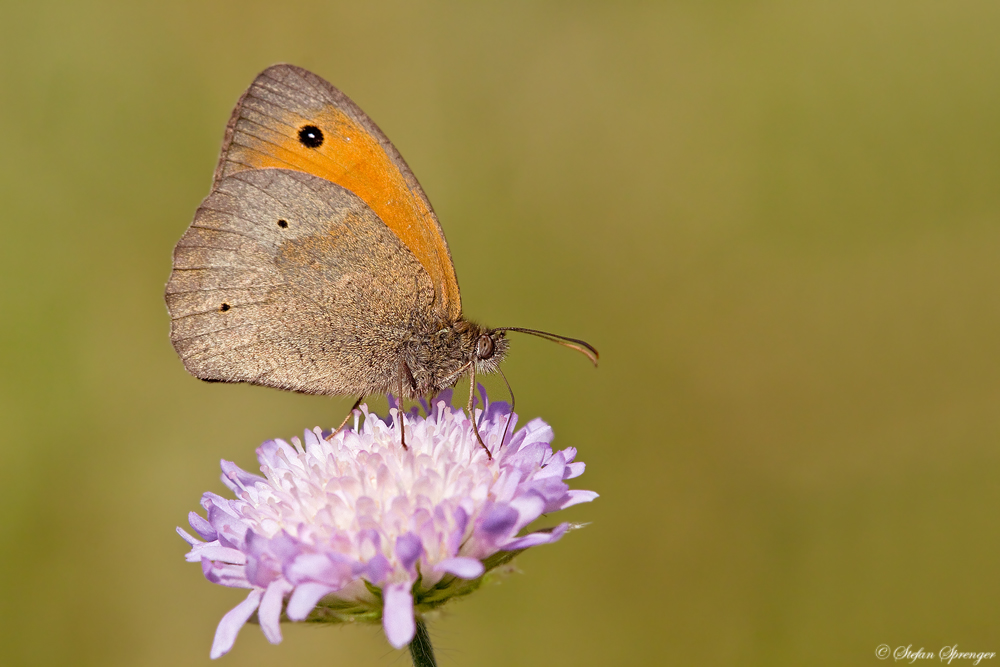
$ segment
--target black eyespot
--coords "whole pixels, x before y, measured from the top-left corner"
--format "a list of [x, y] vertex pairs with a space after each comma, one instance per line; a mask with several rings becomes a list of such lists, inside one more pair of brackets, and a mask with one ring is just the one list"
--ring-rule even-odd
[[286, 228], [288, 227], [288, 223], [285, 219], [280, 219], [277, 221], [277, 225], [282, 228]]
[[306, 125], [299, 130], [298, 137], [300, 142], [305, 146], [311, 148], [318, 148], [324, 141], [324, 134], [319, 128], [313, 125]]
[[227, 303], [222, 303], [219, 309], [221, 313], [222, 312], [225, 312], [229, 310], [230, 310], [231, 306]]
[[478, 340], [476, 350], [476, 354], [479, 359], [488, 359], [492, 357], [494, 353], [494, 345], [493, 341], [489, 335], [483, 334]]

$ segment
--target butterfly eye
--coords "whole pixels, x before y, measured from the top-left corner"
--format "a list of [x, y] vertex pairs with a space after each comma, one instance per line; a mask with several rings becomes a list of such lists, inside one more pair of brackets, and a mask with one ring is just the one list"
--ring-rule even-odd
[[485, 335], [481, 335], [477, 343], [476, 354], [479, 359], [488, 359], [492, 357], [494, 353], [494, 343], [490, 336], [483, 334]]
[[324, 140], [324, 135], [321, 129], [313, 125], [306, 125], [301, 128], [298, 133], [299, 141], [305, 146], [309, 148], [317, 148], [323, 144]]

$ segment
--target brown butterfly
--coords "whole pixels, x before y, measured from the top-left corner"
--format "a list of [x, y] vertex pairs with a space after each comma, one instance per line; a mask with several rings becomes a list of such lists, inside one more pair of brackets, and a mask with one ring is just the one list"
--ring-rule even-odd
[[313, 394], [359, 396], [355, 409], [366, 395], [395, 393], [400, 399], [431, 396], [471, 374], [469, 411], [472, 415], [476, 374], [496, 371], [509, 348], [505, 331], [523, 331], [583, 351], [596, 365], [598, 352], [586, 342], [533, 330], [508, 327], [490, 329], [463, 319], [459, 287], [444, 234], [425, 194], [401, 156], [375, 124], [347, 96], [317, 75], [290, 65], [275, 65], [262, 72], [239, 100], [229, 122], [211, 191], [176, 247], [165, 299], [172, 320], [171, 341], [189, 373], [207, 381], [242, 382]]

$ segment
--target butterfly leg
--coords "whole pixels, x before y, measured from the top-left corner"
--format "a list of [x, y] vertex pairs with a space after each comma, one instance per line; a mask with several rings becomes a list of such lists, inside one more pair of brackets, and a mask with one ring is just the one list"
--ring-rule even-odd
[[476, 385], [475, 378], [475, 364], [470, 365], [470, 391], [468, 407], [467, 409], [471, 419], [474, 432], [479, 443], [486, 452], [490, 462], [493, 458], [489, 449], [485, 444], [480, 434], [474, 412], [475, 390]]
[[413, 376], [405, 362], [401, 362], [397, 368], [397, 377], [399, 385], [399, 392], [397, 408], [397, 418], [399, 421], [400, 429], [401, 445], [404, 450], [408, 449], [405, 440], [405, 422], [403, 406], [403, 397], [405, 394], [405, 383], [408, 382], [411, 387], [415, 387]]
[[408, 448], [405, 441], [405, 420], [403, 416], [402, 401], [401, 398], [397, 410], [397, 416], [399, 419], [400, 429], [401, 445], [404, 450], [407, 450]]
[[366, 397], [362, 394], [356, 401], [341, 423], [330, 435], [325, 438], [328, 442], [343, 429], [354, 413], [359, 407], [362, 401]]

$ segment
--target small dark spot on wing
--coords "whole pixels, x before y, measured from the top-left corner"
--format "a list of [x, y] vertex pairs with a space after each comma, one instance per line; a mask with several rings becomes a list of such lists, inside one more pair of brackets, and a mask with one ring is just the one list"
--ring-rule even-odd
[[220, 312], [224, 312], [229, 311], [231, 307], [230, 304], [226, 303], [222, 303], [219, 309]]
[[299, 130], [298, 135], [299, 141], [305, 146], [309, 148], [318, 148], [324, 143], [324, 134], [316, 125], [305, 125]]

